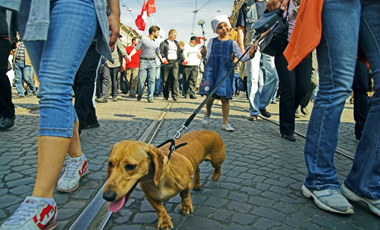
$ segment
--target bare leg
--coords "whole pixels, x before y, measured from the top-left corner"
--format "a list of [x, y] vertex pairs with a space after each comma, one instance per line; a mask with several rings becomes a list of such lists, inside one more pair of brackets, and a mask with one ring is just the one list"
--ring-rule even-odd
[[78, 129], [79, 127], [79, 120], [77, 120], [74, 124], [74, 128], [73, 135], [68, 151], [69, 156], [74, 158], [75, 157], [79, 157], [82, 155], [80, 142]]
[[65, 157], [70, 145], [71, 138], [56, 137], [50, 136], [39, 136], [38, 139], [38, 152], [37, 175], [36, 180], [32, 196], [48, 198], [52, 198], [53, 194]]
[[221, 97], [222, 105], [222, 109], [223, 121], [223, 125], [224, 125], [228, 124], [229, 108], [230, 107], [229, 104], [229, 100], [224, 97]]
[[212, 115], [211, 114], [211, 108], [213, 104], [214, 100], [214, 98], [212, 97], [207, 101], [206, 106], [206, 111], [205, 115], [208, 116]]

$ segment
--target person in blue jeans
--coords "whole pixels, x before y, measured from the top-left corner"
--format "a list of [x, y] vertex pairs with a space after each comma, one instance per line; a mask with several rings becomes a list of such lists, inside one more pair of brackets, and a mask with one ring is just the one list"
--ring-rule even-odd
[[[321, 14], [322, 30], [320, 42], [317, 47], [317, 53], [319, 68], [319, 90], [316, 98], [308, 127], [304, 151], [305, 159], [308, 172], [302, 187], [303, 194], [307, 197], [312, 197], [319, 208], [332, 212], [344, 214], [354, 214], [354, 209], [347, 199], [366, 203], [370, 210], [380, 217], [380, 121], [380, 94], [380, 0], [324, 0]], [[372, 97], [373, 101], [359, 142], [356, 151], [352, 167], [342, 185], [338, 182], [334, 163], [334, 154], [337, 146], [340, 117], [345, 105], [346, 99], [350, 96], [355, 70], [358, 47], [359, 42], [368, 60], [373, 74], [375, 92]], [[288, 0], [270, 0], [278, 4], [273, 4], [273, 10], [282, 2], [282, 6], [286, 5]]]
[[[75, 75], [92, 41], [97, 38], [97, 51], [111, 61], [111, 54], [109, 45], [114, 45], [119, 33], [120, 20], [119, 0], [108, 0], [108, 5], [110, 9], [110, 14], [107, 21], [106, 6], [104, 0], [40, 0], [36, 1], [14, 0], [0, 0], [0, 6], [12, 11], [17, 19], [17, 25], [10, 24], [11, 31], [17, 29], [22, 37], [40, 82], [38, 97], [40, 98], [40, 120], [38, 134], [38, 153], [37, 174], [32, 196], [28, 196], [16, 210], [10, 218], [1, 225], [0, 229], [51, 229], [56, 227], [57, 207], [53, 198], [53, 193], [57, 183], [60, 190], [67, 191], [74, 189], [78, 186], [80, 176], [84, 174], [87, 167], [87, 161], [81, 150], [78, 129], [79, 124], [72, 101], [71, 92]], [[67, 162], [65, 171], [58, 182], [58, 178], [67, 153], [70, 157]], [[13, 40], [14, 35], [10, 33], [10, 40]]]

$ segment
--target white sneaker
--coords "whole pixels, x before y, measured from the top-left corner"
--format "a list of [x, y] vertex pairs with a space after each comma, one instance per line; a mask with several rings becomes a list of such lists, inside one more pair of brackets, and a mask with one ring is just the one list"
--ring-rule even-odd
[[202, 118], [202, 123], [205, 125], [209, 122], [210, 116], [204, 115], [203, 120]]
[[87, 165], [87, 160], [83, 152], [81, 157], [71, 158], [70, 156], [66, 164], [66, 168], [62, 176], [58, 181], [57, 186], [57, 191], [64, 192], [69, 192], [73, 191], [78, 188], [79, 184], [79, 180], [85, 175], [88, 170]]
[[57, 213], [57, 209], [55, 201], [53, 206], [47, 203], [43, 198], [28, 196], [20, 205], [12, 216], [6, 221], [1, 225], [0, 229], [3, 230], [17, 229], [28, 230], [47, 230], [54, 229], [57, 225], [56, 219]]
[[302, 185], [302, 189], [301, 189], [304, 196], [308, 198], [312, 197], [314, 199], [314, 203], [321, 209], [336, 213], [347, 214], [353, 214], [354, 212], [353, 206], [349, 203], [345, 197], [344, 197], [339, 189], [327, 189], [318, 191], [314, 191], [310, 190], [304, 185]]
[[342, 194], [348, 199], [356, 202], [361, 201], [367, 204], [368, 208], [374, 213], [379, 216], [380, 216], [380, 199], [376, 200], [372, 200], [361, 197], [348, 188], [343, 184], [341, 187]]
[[234, 128], [229, 124], [225, 124], [227, 125], [222, 125], [222, 130], [228, 131], [229, 132], [233, 132], [234, 130]]

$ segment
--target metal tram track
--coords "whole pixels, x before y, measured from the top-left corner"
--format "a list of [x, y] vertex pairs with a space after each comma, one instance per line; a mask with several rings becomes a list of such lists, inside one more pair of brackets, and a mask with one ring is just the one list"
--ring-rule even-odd
[[[335, 152], [352, 160], [354, 160], [354, 155], [353, 153], [341, 148], [338, 145]], [[263, 115], [259, 115], [261, 119], [265, 121], [270, 122], [278, 126], [279, 126], [279, 122], [276, 121], [262, 116]], [[301, 137], [305, 139], [306, 139], [306, 133], [303, 132], [298, 130], [295, 130], [295, 134], [296, 134]], [[240, 109], [248, 111], [247, 109], [237, 105], [238, 104], [232, 103], [234, 106], [240, 108]]]
[[[112, 212], [108, 210], [108, 203], [102, 197], [102, 193], [104, 189], [105, 185], [107, 181], [105, 181], [101, 188], [100, 188], [95, 196], [70, 227], [69, 230], [86, 230], [84, 229], [94, 230], [96, 229], [101, 230], [105, 227], [108, 221], [112, 214]], [[173, 104], [173, 102], [167, 104], [166, 108], [158, 113], [155, 117], [153, 121], [141, 136], [138, 141], [145, 142], [149, 144], [152, 142], [160, 128], [165, 119], [165, 118]]]

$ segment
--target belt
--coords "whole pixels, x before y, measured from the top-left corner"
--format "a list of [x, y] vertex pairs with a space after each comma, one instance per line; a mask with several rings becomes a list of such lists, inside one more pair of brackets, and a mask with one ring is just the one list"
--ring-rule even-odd
[[173, 62], [177, 61], [177, 59], [168, 59], [169, 62]]
[[18, 58], [15, 59], [18, 60], [24, 61], [24, 59]]
[[155, 58], [141, 58], [139, 59], [146, 60], [155, 60]]

